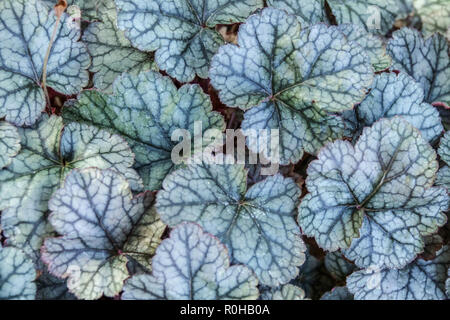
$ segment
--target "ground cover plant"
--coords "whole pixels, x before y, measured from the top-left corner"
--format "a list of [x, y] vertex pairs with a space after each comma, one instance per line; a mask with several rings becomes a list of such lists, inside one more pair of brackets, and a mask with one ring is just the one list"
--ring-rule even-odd
[[0, 0], [0, 299], [113, 299], [134, 300], [173, 299], [328, 300], [444, 300], [450, 298], [450, 229], [448, 220], [450, 176], [450, 2], [446, 0], [117, 0]]

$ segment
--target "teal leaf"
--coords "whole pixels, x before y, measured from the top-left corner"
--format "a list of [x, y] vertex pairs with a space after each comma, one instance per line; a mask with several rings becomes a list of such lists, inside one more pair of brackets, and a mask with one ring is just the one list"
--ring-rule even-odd
[[12, 125], [4, 121], [0, 121], [0, 169], [10, 164], [14, 156], [16, 156], [20, 149], [20, 137], [18, 132], [16, 128]]
[[299, 287], [292, 284], [286, 284], [276, 288], [269, 288], [261, 293], [261, 299], [264, 300], [305, 300], [305, 293], [303, 289]]
[[69, 292], [67, 286], [67, 282], [52, 275], [45, 269], [36, 281], [37, 288], [36, 299], [39, 300], [75, 300], [76, 298], [73, 294]]
[[[50, 38], [56, 22], [55, 13], [38, 0], [5, 0], [0, 2], [0, 38], [2, 39], [0, 47], [0, 118], [6, 116], [6, 120], [20, 126], [25, 125], [32, 125], [40, 116], [45, 107], [46, 102], [43, 89], [41, 87], [44, 61]], [[63, 13], [52, 47], [47, 66], [47, 85], [57, 91], [67, 95], [75, 94], [88, 84], [89, 75], [87, 69], [90, 63], [90, 58], [84, 44], [77, 42], [80, 37], [80, 30], [70, 27], [68, 16]]]
[[250, 269], [241, 265], [230, 266], [228, 252], [218, 239], [203, 231], [198, 225], [190, 223], [183, 223], [172, 230], [169, 238], [162, 241], [153, 259], [153, 270], [151, 275], [147, 274], [134, 276], [125, 283], [122, 299], [127, 300], [150, 300], [157, 299], [180, 300], [191, 300], [256, 299], [259, 295], [257, 287], [258, 281]]
[[182, 82], [189, 82], [197, 75], [202, 78], [207, 78], [210, 60], [224, 42], [222, 37], [213, 28], [218, 24], [229, 24], [241, 22], [252, 12], [263, 6], [263, 0], [212, 0], [208, 1], [192, 0], [156, 0], [152, 1], [138, 0], [115, 0], [118, 10], [118, 25], [125, 33], [135, 47], [147, 51], [156, 51], [155, 58], [159, 67], [164, 70], [171, 76]]
[[[302, 157], [303, 151], [315, 153], [327, 142], [342, 136], [344, 126], [342, 120], [330, 112], [339, 112], [352, 108], [354, 104], [362, 100], [365, 88], [370, 85], [372, 78], [372, 69], [368, 58], [361, 47], [347, 39], [336, 27], [328, 27], [323, 24], [316, 25], [301, 32], [299, 23], [295, 17], [273, 8], [266, 8], [261, 13], [253, 15], [240, 28], [238, 36], [238, 45], [229, 44], [222, 47], [213, 59], [210, 72], [211, 82], [219, 92], [220, 101], [231, 107], [239, 107], [244, 110], [250, 109], [245, 113], [242, 127], [244, 131], [268, 129], [279, 129], [280, 164], [296, 163]], [[255, 153], [260, 153], [259, 143], [248, 143], [248, 147]]]
[[300, 237], [300, 231], [294, 219], [295, 208], [301, 191], [292, 179], [284, 178], [280, 175], [271, 176], [247, 189], [246, 180], [246, 171], [243, 165], [235, 165], [199, 164], [175, 171], [166, 178], [163, 183], [163, 190], [158, 192], [156, 207], [161, 219], [170, 226], [174, 226], [183, 221], [195, 222], [199, 224], [208, 232], [218, 237], [229, 249], [233, 262], [244, 264], [253, 269], [262, 284], [266, 285], [275, 286], [286, 283], [298, 274], [298, 268], [305, 260], [304, 252], [306, 249]]
[[354, 299], [353, 294], [351, 294], [346, 286], [342, 287], [336, 287], [332, 289], [333, 290], [327, 292], [322, 296], [320, 300], [352, 300]]
[[160, 220], [152, 206], [153, 198], [148, 192], [133, 198], [129, 183], [124, 177], [115, 171], [92, 168], [73, 170], [67, 177], [62, 188], [55, 192], [49, 203], [50, 214], [49, 221], [60, 237], [46, 239], [42, 248], [42, 259], [47, 265], [50, 273], [60, 278], [67, 279], [67, 285], [70, 291], [81, 299], [98, 299], [103, 295], [111, 297], [121, 292], [124, 280], [130, 276], [126, 266], [129, 256], [143, 260], [150, 264], [150, 260], [156, 248], [160, 242], [160, 238], [165, 229], [165, 225]]
[[393, 68], [397, 69], [410, 75], [423, 86], [425, 97], [424, 101], [429, 103], [438, 102], [445, 103], [448, 107], [450, 104], [450, 83], [448, 80], [450, 77], [450, 61], [448, 51], [448, 46], [446, 38], [440, 34], [436, 34], [428, 38], [423, 39], [419, 31], [407, 28], [403, 28], [393, 33], [392, 40], [389, 41], [387, 49], [389, 54], [393, 59]]
[[275, 8], [284, 10], [290, 14], [295, 15], [303, 27], [306, 27], [318, 23], [326, 21], [326, 16], [324, 8], [324, 0], [310, 0], [306, 1], [290, 0], [268, 0], [267, 3], [270, 6]]
[[448, 34], [450, 26], [450, 8], [448, 0], [413, 0], [414, 8], [418, 15], [419, 15], [422, 22], [422, 30], [425, 35], [430, 35], [436, 32], [439, 32], [444, 35]]
[[345, 282], [346, 277], [353, 272], [356, 268], [356, 266], [347, 260], [343, 257], [342, 253], [338, 252], [330, 252], [326, 254], [324, 261], [324, 265], [327, 271], [338, 281]]
[[447, 131], [441, 139], [438, 151], [440, 158], [445, 164], [442, 168], [439, 169], [437, 176], [436, 185], [445, 186], [449, 191], [450, 189], [450, 135], [450, 131]]
[[22, 149], [9, 166], [0, 171], [0, 210], [3, 210], [1, 217], [1, 223], [4, 233], [10, 244], [21, 248], [28, 254], [38, 260], [39, 250], [45, 237], [52, 235], [52, 229], [47, 220], [48, 202], [54, 191], [58, 189], [68, 172], [74, 168], [96, 167], [105, 169], [111, 168], [127, 176], [136, 190], [142, 189], [142, 184], [136, 172], [130, 168], [135, 160], [133, 154], [127, 143], [120, 137], [99, 129], [82, 124], [72, 123], [64, 127], [61, 117], [53, 116], [43, 116], [35, 125], [29, 128], [19, 128], [19, 133], [22, 145]]
[[319, 153], [318, 158], [309, 165], [306, 185], [310, 193], [304, 197], [299, 208], [298, 221], [305, 235], [314, 237], [320, 247], [330, 251], [335, 251], [341, 248], [350, 248], [343, 253], [358, 266], [363, 268], [376, 267], [402, 268], [414, 259], [424, 248], [423, 237], [434, 233], [447, 221], [444, 212], [448, 207], [448, 195], [444, 188], [432, 187], [438, 167], [435, 152], [415, 128], [400, 118], [396, 117], [391, 119], [382, 119], [369, 128], [365, 128], [355, 146], [346, 141], [337, 141], [328, 145]]
[[347, 280], [348, 289], [355, 295], [355, 300], [446, 300], [445, 286], [445, 282], [447, 278], [447, 271], [450, 265], [450, 251], [448, 246], [444, 246], [438, 253], [435, 259], [428, 261], [419, 259], [402, 269], [382, 269], [384, 270], [371, 269], [358, 271], [349, 276]]
[[188, 84], [177, 89], [169, 77], [164, 77], [157, 73], [152, 71], [141, 73], [136, 76], [125, 74], [118, 78], [114, 87], [114, 94], [110, 96], [94, 91], [85, 91], [74, 101], [64, 108], [63, 117], [68, 121], [84, 122], [120, 135], [126, 139], [136, 156], [136, 163], [134, 167], [142, 178], [146, 189], [155, 190], [159, 189], [165, 176], [174, 169], [174, 163], [171, 158], [171, 154], [178, 141], [171, 141], [172, 133], [177, 129], [184, 129], [188, 130], [192, 138], [197, 134], [194, 130], [195, 121], [201, 122], [201, 135], [209, 129], [224, 130], [225, 126], [223, 118], [218, 112], [212, 111], [212, 106], [209, 96], [204, 93], [200, 86]]
[[[91, 21], [100, 19], [105, 6], [109, 6], [115, 0], [66, 0], [69, 8], [68, 9], [72, 6], [76, 6], [80, 10], [81, 16], [83, 20]], [[46, 3], [51, 9], [57, 2], [57, 0], [40, 0]]]
[[36, 274], [33, 263], [21, 250], [13, 247], [0, 247], [0, 300], [34, 300], [36, 293], [36, 285], [34, 282]]

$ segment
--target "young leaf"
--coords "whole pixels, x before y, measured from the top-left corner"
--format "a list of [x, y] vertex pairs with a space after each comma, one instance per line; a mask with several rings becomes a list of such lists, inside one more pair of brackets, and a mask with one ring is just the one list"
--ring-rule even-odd
[[357, 136], [364, 126], [370, 126], [375, 122], [382, 118], [391, 118], [395, 116], [400, 116], [421, 131], [422, 136], [428, 141], [432, 141], [439, 137], [443, 129], [438, 112], [432, 105], [423, 102], [424, 96], [423, 90], [419, 83], [403, 72], [398, 75], [394, 73], [383, 73], [376, 76], [370, 92], [359, 106], [355, 108], [357, 123], [359, 127], [355, 132]]
[[268, 0], [267, 4], [272, 7], [284, 10], [291, 14], [295, 15], [303, 27], [326, 21], [326, 16], [324, 8], [324, 0], [310, 0], [306, 1], [290, 0]]
[[447, 276], [447, 271], [450, 264], [450, 250], [448, 246], [444, 246], [438, 253], [434, 260], [427, 261], [419, 259], [402, 269], [382, 269], [384, 270], [371, 269], [358, 271], [349, 276], [347, 280], [348, 289], [354, 294], [356, 300], [446, 300], [445, 283]]
[[331, 252], [326, 254], [324, 261], [324, 265], [328, 272], [338, 281], [345, 282], [346, 277], [350, 274], [356, 269], [355, 265], [346, 260], [340, 252]]
[[[219, 113], [212, 111], [211, 101], [198, 85], [185, 85], [177, 90], [170, 78], [162, 76], [155, 72], [145, 72], [135, 76], [126, 74], [116, 79], [113, 96], [109, 96], [93, 91], [84, 91], [79, 97], [77, 101], [72, 101], [72, 106], [63, 109], [63, 117], [69, 121], [85, 122], [121, 135], [127, 140], [136, 156], [136, 169], [144, 181], [146, 189], [155, 190], [160, 189], [163, 178], [175, 168], [171, 156], [172, 150], [178, 142], [171, 139], [173, 132], [177, 129], [187, 129], [193, 137], [198, 134], [202, 134], [209, 129], [223, 130], [225, 126], [223, 118]], [[195, 120], [201, 122], [202, 126], [201, 131], [196, 133], [194, 129]]]
[[352, 300], [354, 299], [353, 294], [351, 294], [346, 286], [342, 287], [336, 287], [332, 289], [332, 290], [325, 293], [320, 299], [321, 300]]
[[330, 251], [351, 247], [343, 253], [347, 258], [355, 261], [356, 265], [363, 268], [372, 267], [402, 268], [416, 257], [424, 248], [423, 237], [432, 234], [447, 221], [444, 212], [448, 207], [448, 195], [444, 188], [432, 187], [438, 167], [435, 152], [415, 128], [400, 118], [378, 120], [372, 127], [365, 129], [354, 147], [348, 141], [337, 141], [328, 145], [319, 153], [318, 158], [309, 165], [306, 183], [309, 193], [303, 200], [299, 208], [298, 221], [304, 233], [309, 236], [314, 236], [319, 246]]
[[[56, 21], [54, 12], [38, 0], [5, 0], [0, 2], [0, 36], [2, 40], [0, 46], [0, 118], [6, 116], [6, 120], [17, 125], [32, 125], [40, 116], [46, 104], [44, 92], [41, 86], [45, 56]], [[80, 31], [75, 28], [70, 28], [67, 15], [63, 14], [53, 43], [47, 65], [47, 85], [59, 92], [69, 95], [78, 93], [82, 88], [88, 84], [89, 75], [87, 69], [90, 63], [90, 58], [84, 45], [77, 41], [80, 37]]]
[[16, 128], [12, 125], [7, 122], [0, 121], [0, 169], [10, 164], [13, 157], [17, 155], [21, 147], [20, 144], [20, 137], [18, 132]]
[[49, 203], [49, 208], [52, 212], [48, 218], [54, 228], [62, 237], [46, 239], [42, 248], [42, 259], [48, 266], [50, 273], [61, 278], [68, 278], [67, 284], [70, 291], [82, 299], [99, 299], [103, 294], [110, 297], [119, 293], [123, 286], [123, 282], [129, 275], [126, 265], [129, 256], [140, 259], [150, 265], [150, 259], [159, 243], [165, 226], [151, 207], [152, 201], [151, 195], [147, 193], [133, 198], [128, 181], [120, 174], [111, 170], [102, 170], [93, 168], [79, 170], [75, 169], [67, 177], [62, 188], [55, 192]]
[[200, 165], [191, 165], [184, 169], [180, 169], [167, 176], [163, 183], [163, 189], [158, 193], [156, 207], [163, 221], [170, 226], [174, 226], [183, 221], [189, 221], [198, 223], [207, 231], [218, 237], [229, 249], [233, 262], [245, 264], [252, 268], [263, 285], [276, 286], [286, 283], [298, 274], [298, 268], [305, 260], [304, 252], [306, 249], [300, 237], [300, 231], [294, 219], [294, 213], [300, 191], [293, 180], [277, 175], [268, 177], [264, 181], [256, 183], [246, 191], [246, 171], [243, 165], [198, 164]]
[[94, 86], [99, 89], [109, 93], [112, 92], [112, 85], [115, 79], [124, 72], [136, 74], [144, 70], [156, 69], [153, 59], [153, 54], [142, 52], [132, 47], [130, 41], [125, 38], [124, 32], [117, 28], [117, 16], [115, 6], [113, 2], [107, 2], [107, 6], [103, 6], [101, 15], [103, 21], [91, 23], [84, 32], [83, 36], [83, 40], [87, 45], [89, 51], [92, 57], [92, 64], [89, 70], [94, 73]]
[[99, 129], [82, 124], [72, 123], [63, 128], [62, 117], [53, 117], [43, 116], [32, 128], [20, 128], [19, 133], [22, 145], [22, 149], [9, 166], [0, 171], [0, 210], [3, 210], [1, 217], [1, 225], [10, 244], [24, 249], [26, 253], [37, 258], [38, 252], [45, 237], [52, 234], [52, 229], [48, 223], [46, 217], [48, 202], [53, 192], [60, 186], [63, 179], [71, 169], [88, 167], [111, 168], [125, 175], [132, 181], [135, 190], [142, 189], [142, 184], [136, 172], [130, 168], [133, 164], [134, 158], [133, 154], [127, 143], [120, 137]]
[[[300, 25], [295, 17], [273, 8], [266, 8], [261, 13], [253, 15], [239, 29], [238, 46], [230, 44], [222, 47], [213, 59], [210, 72], [211, 82], [218, 91], [222, 102], [231, 107], [239, 107], [244, 110], [254, 107], [245, 113], [242, 125], [243, 130], [278, 129], [280, 138], [280, 164], [296, 163], [302, 156], [303, 151], [314, 153], [328, 141], [342, 136], [343, 124], [340, 118], [329, 113], [350, 109], [364, 97], [364, 89], [372, 81], [372, 71], [369, 60], [361, 47], [347, 39], [336, 27], [328, 27], [322, 24], [316, 25], [300, 32]], [[259, 143], [253, 143], [248, 146], [254, 153], [259, 153]]]
[[448, 0], [414, 0], [414, 7], [417, 13], [420, 17], [422, 22], [422, 30], [426, 36], [436, 32], [440, 32], [441, 34], [446, 35], [450, 27], [450, 8]]
[[13, 247], [6, 247], [2, 248], [0, 245], [0, 300], [34, 300], [36, 293], [36, 286], [34, 282], [36, 275], [33, 263], [21, 250]]
[[450, 131], [447, 131], [441, 139], [440, 144], [438, 151], [441, 160], [445, 162], [445, 165], [439, 169], [437, 176], [436, 185], [445, 186], [449, 191], [450, 189], [450, 135]]
[[262, 300], [305, 300], [305, 294], [304, 290], [297, 286], [291, 284], [287, 284], [277, 288], [272, 288], [262, 292], [261, 297]]
[[362, 26], [368, 31], [375, 33], [385, 34], [392, 28], [400, 10], [397, 0], [327, 0], [327, 1], [331, 8], [333, 14], [336, 18], [338, 24], [347, 23], [357, 24]]
[[424, 40], [417, 30], [403, 28], [393, 33], [393, 38], [389, 41], [387, 49], [389, 54], [393, 59], [393, 68], [397, 69], [410, 75], [418, 82], [422, 85], [425, 95], [425, 102], [431, 103], [436, 102], [441, 102], [450, 105], [450, 83], [448, 80], [450, 77], [450, 63], [448, 51], [448, 46], [446, 38], [440, 34], [436, 34]]
[[52, 275], [45, 269], [36, 281], [37, 288], [36, 299], [39, 300], [73, 300], [77, 298], [74, 295], [68, 291], [67, 282]]
[[192, 0], [155, 0], [151, 1], [141, 0], [115, 0], [118, 10], [118, 27], [123, 30], [136, 48], [147, 51], [156, 51], [155, 58], [159, 67], [164, 70], [171, 76], [182, 82], [188, 82], [194, 79], [196, 74], [202, 78], [207, 78], [210, 61], [211, 57], [216, 53], [219, 46], [223, 44], [223, 38], [213, 28], [218, 24], [230, 24], [243, 21], [251, 12], [263, 6], [263, 0], [212, 0], [208, 1]]
[[245, 299], [254, 299], [258, 298], [257, 279], [249, 268], [239, 265], [231, 266], [226, 248], [220, 243], [218, 239], [203, 231], [198, 225], [190, 223], [182, 223], [171, 231], [170, 238], [164, 240], [159, 246], [153, 259], [153, 268], [152, 275], [147, 274], [134, 276], [125, 283], [122, 299], [127, 300], [179, 299], [200, 300]]

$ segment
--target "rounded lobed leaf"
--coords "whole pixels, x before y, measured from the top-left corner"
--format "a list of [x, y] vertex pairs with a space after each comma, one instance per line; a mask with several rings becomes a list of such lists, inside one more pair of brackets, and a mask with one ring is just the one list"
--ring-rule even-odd
[[244, 266], [238, 265], [230, 266], [227, 250], [216, 238], [202, 230], [198, 225], [190, 223], [182, 223], [171, 231], [170, 238], [164, 240], [159, 246], [153, 259], [153, 270], [151, 275], [147, 274], [134, 276], [125, 283], [122, 299], [129, 300], [146, 300], [161, 299], [178, 300], [182, 299], [191, 300], [256, 299], [259, 295], [257, 287], [258, 281], [250, 269]]
[[12, 247], [6, 247], [2, 248], [0, 245], [0, 300], [31, 300], [35, 299], [36, 291], [36, 285], [34, 282], [36, 275], [33, 262], [19, 249]]
[[153, 197], [149, 194], [143, 194], [133, 198], [128, 181], [120, 174], [111, 170], [102, 170], [93, 168], [79, 170], [75, 169], [67, 177], [63, 187], [56, 192], [49, 202], [49, 208], [52, 212], [49, 217], [49, 221], [54, 228], [62, 237], [46, 239], [42, 248], [42, 260], [47, 264], [50, 273], [60, 278], [68, 278], [67, 285], [70, 291], [82, 299], [97, 299], [104, 295], [109, 297], [114, 296], [120, 292], [124, 281], [129, 275], [126, 265], [130, 256], [145, 261], [150, 265], [150, 260], [157, 246], [161, 242], [160, 238], [165, 229], [165, 225], [158, 218], [155, 211], [150, 208]]
[[310, 0], [306, 1], [290, 0], [268, 0], [267, 4], [272, 7], [284, 10], [291, 14], [295, 15], [303, 27], [326, 21], [326, 16], [324, 8], [324, 0]]
[[305, 300], [305, 293], [303, 289], [297, 286], [291, 284], [287, 284], [277, 288], [271, 288], [266, 290], [261, 293], [261, 299], [264, 300]]
[[356, 300], [446, 300], [445, 286], [445, 282], [447, 278], [447, 271], [450, 265], [450, 251], [448, 246], [444, 246], [438, 253], [435, 259], [427, 261], [419, 259], [402, 269], [370, 269], [358, 271], [349, 276], [347, 280], [348, 290], [354, 294]]
[[422, 31], [427, 35], [437, 32], [439, 32], [444, 35], [448, 34], [448, 31], [450, 27], [450, 9], [449, 4], [447, 0], [413, 0], [415, 10], [420, 17], [422, 24]]
[[[40, 116], [45, 106], [45, 99], [41, 84], [45, 56], [56, 21], [55, 13], [38, 0], [5, 0], [0, 2], [0, 37], [2, 41], [0, 48], [0, 118], [6, 116], [6, 120], [20, 126], [33, 124]], [[80, 30], [71, 27], [67, 15], [63, 14], [61, 18], [48, 60], [47, 67], [47, 85], [59, 92], [68, 95], [76, 94], [88, 84], [89, 76], [87, 69], [90, 63], [90, 58], [84, 44], [77, 42], [80, 37]]]
[[255, 184], [246, 191], [246, 172], [243, 165], [235, 165], [199, 164], [175, 171], [166, 178], [163, 183], [163, 189], [158, 193], [156, 207], [163, 221], [170, 226], [174, 226], [183, 221], [197, 222], [207, 231], [218, 237], [221, 242], [228, 246], [233, 261], [244, 264], [253, 269], [262, 284], [273, 286], [286, 283], [298, 274], [298, 268], [304, 261], [304, 253], [306, 249], [301, 239], [299, 229], [294, 220], [294, 212], [300, 192], [298, 186], [290, 179], [286, 179], [279, 175], [269, 177], [262, 181]]
[[324, 265], [327, 270], [336, 280], [341, 281], [345, 281], [346, 277], [350, 274], [356, 269], [355, 265], [346, 260], [340, 252], [330, 252], [326, 254], [324, 261]]
[[20, 137], [16, 128], [12, 125], [7, 122], [0, 121], [0, 169], [10, 164], [13, 157], [17, 155], [21, 147], [20, 144]]
[[437, 169], [436, 154], [432, 148], [410, 124], [400, 118], [378, 120], [371, 128], [366, 128], [354, 147], [347, 141], [337, 141], [326, 146], [318, 155], [318, 160], [312, 162], [308, 169], [307, 187], [310, 192], [303, 200], [299, 208], [298, 222], [306, 235], [313, 236], [321, 247], [332, 252], [340, 248], [350, 248], [343, 253], [347, 258], [355, 261], [356, 265], [363, 268], [372, 267], [402, 268], [415, 258], [424, 248], [423, 237], [432, 234], [447, 221], [444, 212], [448, 207], [448, 195], [444, 188], [432, 187]]
[[36, 300], [75, 300], [76, 298], [73, 294], [69, 292], [67, 286], [67, 282], [52, 275], [45, 269], [42, 274], [37, 278], [36, 283], [37, 287]]

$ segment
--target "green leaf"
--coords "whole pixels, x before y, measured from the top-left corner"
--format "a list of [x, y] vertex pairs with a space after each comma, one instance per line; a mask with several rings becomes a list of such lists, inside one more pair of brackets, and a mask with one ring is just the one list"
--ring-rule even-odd
[[299, 208], [298, 222], [306, 236], [313, 236], [319, 245], [326, 250], [335, 251], [340, 248], [350, 248], [343, 253], [347, 258], [355, 261], [356, 265], [363, 268], [376, 267], [402, 268], [416, 257], [424, 248], [423, 237], [435, 233], [439, 227], [445, 224], [447, 218], [443, 213], [448, 207], [448, 195], [444, 188], [432, 187], [438, 167], [435, 152], [415, 128], [400, 118], [378, 120], [372, 127], [364, 129], [363, 133], [354, 146], [346, 141], [337, 141], [328, 145], [319, 153], [318, 158], [309, 165], [306, 186], [310, 192], [303, 200]]
[[358, 271], [349, 276], [347, 280], [347, 285], [349, 289], [355, 296], [356, 300], [446, 300], [445, 286], [445, 282], [447, 278], [447, 271], [450, 264], [450, 251], [448, 246], [444, 246], [438, 253], [434, 260], [427, 261], [419, 259], [402, 269], [382, 269], [384, 270], [371, 269]]
[[153, 259], [153, 270], [151, 275], [147, 274], [134, 276], [125, 283], [122, 299], [127, 300], [148, 300], [159, 299], [178, 300], [182, 299], [189, 300], [256, 299], [259, 295], [257, 287], [258, 281], [251, 270], [245, 266], [237, 265], [231, 266], [226, 248], [220, 243], [218, 239], [203, 231], [198, 225], [190, 223], [182, 223], [171, 231], [170, 238], [164, 240], [159, 246]]
[[[252, 16], [239, 28], [238, 45], [228, 45], [221, 47], [218, 53], [213, 59], [210, 72], [211, 82], [219, 92], [220, 101], [231, 107], [239, 107], [244, 110], [251, 109], [245, 113], [242, 127], [245, 131], [266, 129], [279, 129], [280, 164], [299, 161], [304, 151], [314, 153], [327, 142], [342, 136], [344, 126], [340, 118], [329, 113], [351, 109], [355, 103], [360, 102], [364, 95], [364, 88], [371, 84], [372, 72], [368, 57], [360, 46], [348, 40], [336, 27], [329, 27], [319, 24], [300, 32], [300, 25], [295, 17], [273, 8], [266, 8], [260, 13]], [[260, 142], [247, 144], [254, 153], [260, 153]]]
[[447, 131], [441, 139], [438, 151], [440, 158], [446, 164], [441, 168], [439, 170], [437, 176], [436, 185], [445, 186], [449, 191], [450, 189], [450, 135], [450, 131]]
[[328, 272], [338, 281], [345, 282], [346, 277], [350, 274], [356, 269], [355, 265], [346, 260], [340, 252], [330, 252], [326, 254], [324, 261], [324, 265]]
[[448, 0], [414, 0], [414, 7], [417, 13], [420, 17], [422, 22], [422, 30], [426, 36], [436, 32], [440, 32], [444, 35], [448, 34], [448, 31], [450, 27], [450, 8]]
[[167, 176], [163, 183], [163, 190], [158, 192], [156, 207], [161, 219], [170, 226], [174, 226], [183, 221], [197, 222], [208, 232], [218, 237], [229, 249], [233, 262], [244, 264], [253, 269], [262, 284], [266, 285], [275, 286], [286, 283], [298, 274], [298, 268], [305, 260], [304, 252], [306, 249], [300, 237], [300, 231], [295, 222], [294, 216], [297, 200], [301, 191], [292, 179], [284, 178], [280, 175], [271, 176], [262, 181], [255, 184], [246, 191], [246, 171], [243, 165], [198, 164], [189, 166], [184, 169], [180, 169]]
[[422, 136], [429, 141], [433, 141], [441, 135], [443, 128], [438, 111], [432, 105], [423, 102], [424, 96], [423, 90], [419, 83], [403, 72], [398, 75], [394, 73], [383, 73], [376, 76], [370, 92], [362, 103], [355, 108], [358, 128], [355, 133], [357, 135], [361, 132], [362, 128], [371, 125], [382, 118], [391, 118], [395, 116], [400, 116], [421, 131]]
[[297, 286], [291, 284], [287, 284], [277, 288], [271, 288], [266, 290], [261, 293], [261, 299], [264, 300], [305, 300], [305, 294], [304, 290]]
[[431, 103], [436, 102], [442, 102], [450, 106], [450, 83], [448, 80], [450, 77], [450, 63], [448, 51], [448, 46], [446, 38], [440, 34], [436, 34], [424, 40], [417, 30], [403, 28], [393, 33], [393, 38], [389, 41], [387, 49], [389, 54], [393, 59], [393, 68], [397, 69], [410, 75], [418, 82], [422, 85], [425, 95], [425, 102]]
[[115, 0], [118, 10], [118, 27], [124, 31], [135, 47], [147, 51], [156, 51], [155, 58], [159, 67], [164, 70], [171, 76], [182, 82], [188, 82], [193, 80], [196, 74], [202, 78], [207, 78], [210, 60], [224, 42], [222, 37], [213, 28], [218, 24], [229, 24], [241, 22], [253, 11], [263, 6], [263, 0], [212, 0], [208, 1], [194, 0], [155, 0], [151, 1], [139, 0]]
[[[63, 117], [69, 121], [84, 122], [119, 134], [126, 139], [136, 156], [135, 168], [143, 179], [146, 189], [155, 190], [160, 189], [163, 178], [175, 168], [171, 156], [172, 150], [179, 141], [171, 141], [172, 133], [177, 129], [185, 129], [189, 131], [192, 137], [209, 129], [217, 129], [222, 131], [225, 127], [223, 117], [218, 113], [213, 111], [210, 99], [198, 85], [184, 85], [178, 90], [168, 76], [164, 77], [155, 72], [145, 72], [135, 76], [124, 74], [116, 80], [113, 96], [107, 96], [95, 91], [85, 91], [79, 96], [77, 101], [73, 101], [63, 111]], [[197, 134], [194, 130], [194, 121], [200, 121], [202, 125], [202, 131]]]
[[7, 122], [0, 121], [0, 169], [10, 164], [13, 157], [17, 155], [21, 147], [20, 144], [20, 137], [16, 128], [12, 125]]
[[77, 298], [73, 294], [69, 292], [67, 286], [67, 282], [52, 275], [45, 270], [39, 277], [36, 281], [37, 288], [36, 299], [39, 300], [73, 300]]
[[36, 293], [36, 286], [34, 282], [36, 275], [33, 263], [21, 250], [13, 247], [6, 247], [2, 248], [0, 245], [0, 300], [34, 300]]
[[92, 57], [92, 64], [89, 70], [94, 73], [94, 86], [99, 89], [109, 93], [112, 92], [112, 85], [115, 79], [124, 72], [136, 74], [144, 70], [156, 69], [153, 59], [153, 54], [142, 52], [132, 47], [130, 41], [125, 38], [124, 32], [117, 28], [117, 18], [116, 9], [113, 2], [109, 6], [104, 8], [101, 15], [103, 22], [94, 22], [90, 24], [83, 34], [83, 40], [87, 45], [89, 51]]
[[43, 116], [40, 121], [30, 128], [20, 128], [19, 133], [22, 145], [22, 149], [9, 166], [0, 171], [0, 210], [3, 210], [1, 217], [1, 225], [8, 240], [12, 245], [22, 248], [28, 254], [38, 260], [39, 250], [44, 238], [52, 234], [52, 229], [47, 220], [48, 201], [55, 190], [59, 188], [64, 178], [71, 169], [88, 167], [111, 168], [125, 175], [130, 179], [135, 190], [142, 189], [142, 184], [136, 172], [130, 168], [135, 160], [133, 154], [127, 143], [120, 137], [99, 129], [82, 124], [72, 123], [63, 128], [62, 118], [55, 116]]
[[275, 8], [284, 10], [291, 14], [295, 15], [303, 27], [326, 21], [326, 16], [324, 8], [324, 0], [310, 0], [301, 2], [297, 0], [268, 0], [267, 3], [270, 6]]
[[332, 289], [332, 290], [325, 293], [320, 299], [321, 300], [352, 300], [354, 299], [352, 294], [351, 294], [346, 286], [342, 287], [336, 287]]
[[381, 37], [376, 36], [371, 33], [367, 32], [362, 26], [353, 24], [342, 24], [338, 26], [338, 30], [342, 32], [349, 40], [357, 43], [365, 49], [365, 51], [369, 57], [375, 72], [380, 71], [387, 69], [391, 66], [392, 61], [389, 55], [387, 54], [385, 45]]
[[363, 27], [368, 31], [376, 33], [385, 34], [392, 28], [400, 10], [400, 8], [397, 0], [327, 0], [333, 14], [336, 18], [338, 24], [348, 23], [357, 24]]
[[[56, 22], [55, 13], [37, 0], [5, 0], [0, 2], [0, 38], [2, 39], [0, 49], [0, 118], [6, 116], [6, 120], [17, 125], [32, 125], [40, 116], [46, 104], [44, 93], [41, 86], [44, 61], [50, 38]], [[76, 28], [71, 28], [69, 23], [70, 19], [63, 13], [52, 47], [47, 66], [47, 85], [57, 91], [67, 95], [77, 94], [88, 83], [89, 75], [87, 69], [90, 63], [90, 58], [87, 52], [85, 45], [77, 41], [80, 37], [80, 31]]]
[[42, 260], [47, 264], [50, 273], [60, 278], [68, 278], [67, 284], [70, 291], [82, 299], [98, 299], [103, 295], [113, 297], [121, 291], [124, 281], [129, 275], [126, 265], [129, 256], [149, 262], [166, 227], [151, 207], [153, 198], [149, 192], [133, 198], [128, 181], [120, 174], [111, 170], [103, 170], [92, 168], [79, 170], [75, 169], [67, 177], [62, 188], [55, 192], [49, 203], [49, 208], [52, 212], [48, 218], [54, 228], [62, 237], [46, 239], [42, 248]]

